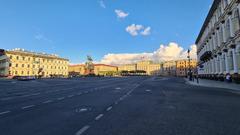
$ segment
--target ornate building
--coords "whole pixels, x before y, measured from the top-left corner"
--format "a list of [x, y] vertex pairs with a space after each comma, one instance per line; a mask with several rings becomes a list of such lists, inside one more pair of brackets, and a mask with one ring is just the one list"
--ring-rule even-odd
[[[118, 69], [116, 66], [107, 65], [103, 64], [93, 64], [93, 72], [95, 75], [99, 75], [110, 76], [115, 75], [117, 73]], [[86, 72], [86, 65], [82, 64], [77, 64], [79, 65], [69, 65], [69, 75], [75, 76], [84, 75], [88, 75], [88, 72]]]
[[122, 65], [118, 67], [118, 69], [120, 72], [123, 71], [130, 71], [128, 72], [135, 71], [145, 71], [147, 75], [160, 75], [161, 64], [152, 62], [153, 61], [141, 61], [135, 64], [132, 64]]
[[186, 77], [191, 69], [191, 72], [196, 73], [197, 71], [196, 72], [197, 66], [197, 62], [194, 58], [192, 61], [191, 59], [189, 63], [189, 60], [183, 60], [167, 61], [162, 63], [162, 71], [161, 69], [162, 75], [169, 76]]
[[240, 67], [240, 19], [239, 15], [240, 5], [240, 0], [214, 0], [213, 4], [209, 12], [205, 21], [198, 37], [196, 41], [198, 51], [197, 49], [199, 71], [198, 72], [200, 76], [207, 78], [223, 79], [226, 74], [231, 74], [234, 79], [239, 79]]
[[20, 49], [11, 50], [9, 51], [1, 49], [0, 52], [0, 76], [32, 76], [51, 77], [55, 76], [62, 77], [67, 77], [68, 75], [68, 59], [61, 58], [55, 55], [51, 55], [43, 53], [39, 53], [27, 51]]

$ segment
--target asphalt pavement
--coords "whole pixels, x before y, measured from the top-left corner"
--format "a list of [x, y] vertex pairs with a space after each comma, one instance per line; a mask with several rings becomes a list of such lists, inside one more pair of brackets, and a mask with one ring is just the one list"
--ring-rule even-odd
[[240, 93], [236, 91], [225, 89], [194, 86], [186, 84], [184, 79], [178, 78], [150, 77], [123, 77], [121, 78], [88, 78], [66, 79], [47, 79], [25, 82], [10, 80], [0, 80], [0, 134], [3, 135], [239, 135], [240, 131]]

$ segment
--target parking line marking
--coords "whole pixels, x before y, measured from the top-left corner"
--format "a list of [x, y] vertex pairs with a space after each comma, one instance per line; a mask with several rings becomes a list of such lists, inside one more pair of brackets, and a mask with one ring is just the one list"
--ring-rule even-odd
[[51, 101], [53, 100], [50, 100], [43, 102], [45, 104], [53, 102]]
[[104, 115], [103, 114], [99, 114], [95, 119], [96, 121], [103, 117]]
[[4, 115], [5, 114], [10, 113], [10, 111], [3, 111], [5, 112], [0, 112], [0, 115]]
[[36, 105], [28, 105], [30, 106], [26, 106], [22, 107], [22, 109], [26, 109], [34, 107]]
[[87, 125], [85, 126], [78, 131], [75, 135], [81, 135], [85, 132], [91, 127]]
[[107, 108], [107, 111], [110, 111], [112, 108], [112, 106], [111, 106]]

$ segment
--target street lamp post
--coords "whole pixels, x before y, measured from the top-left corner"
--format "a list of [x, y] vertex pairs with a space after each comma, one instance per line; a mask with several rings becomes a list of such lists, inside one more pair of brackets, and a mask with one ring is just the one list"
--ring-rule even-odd
[[192, 75], [191, 66], [190, 61], [191, 63], [190, 54], [190, 50], [188, 48], [188, 56], [187, 56], [189, 64], [188, 67], [189, 65], [188, 71], [189, 69], [188, 75], [189, 73], [189, 80], [192, 81]]

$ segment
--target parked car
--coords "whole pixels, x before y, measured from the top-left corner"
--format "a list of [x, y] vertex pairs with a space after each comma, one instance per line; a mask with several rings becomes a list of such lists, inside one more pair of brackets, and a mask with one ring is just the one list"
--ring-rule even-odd
[[15, 79], [19, 81], [29, 81], [37, 79], [33, 76], [14, 76], [13, 79]]

